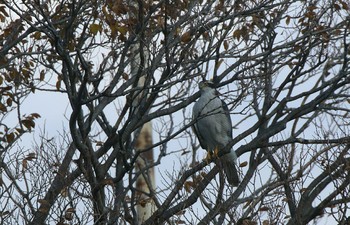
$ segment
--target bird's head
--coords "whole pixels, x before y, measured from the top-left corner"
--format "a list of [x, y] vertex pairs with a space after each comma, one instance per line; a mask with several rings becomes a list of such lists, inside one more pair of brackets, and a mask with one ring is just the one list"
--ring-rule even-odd
[[204, 90], [209, 88], [210, 89], [214, 89], [215, 87], [214, 83], [211, 81], [201, 81], [199, 84], [199, 88], [200, 90]]

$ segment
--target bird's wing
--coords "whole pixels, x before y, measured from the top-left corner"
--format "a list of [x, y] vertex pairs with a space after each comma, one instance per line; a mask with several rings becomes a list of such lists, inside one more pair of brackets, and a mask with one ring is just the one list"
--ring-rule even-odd
[[200, 145], [202, 149], [206, 149], [208, 147], [205, 144], [204, 138], [201, 135], [197, 126], [198, 120], [197, 122], [198, 118], [198, 115], [193, 114], [193, 121], [195, 121], [194, 123], [191, 127], [193, 131], [197, 137], [199, 141]]
[[222, 107], [225, 115], [227, 119], [227, 122], [229, 126], [229, 129], [227, 130], [227, 134], [231, 139], [233, 136], [232, 127], [232, 123], [230, 115], [230, 112], [226, 103], [222, 100], [221, 99], [222, 105]]

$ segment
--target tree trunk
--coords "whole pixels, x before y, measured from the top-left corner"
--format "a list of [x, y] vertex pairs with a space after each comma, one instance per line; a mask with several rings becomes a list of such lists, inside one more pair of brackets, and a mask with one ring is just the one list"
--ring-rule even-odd
[[[137, 173], [140, 173], [136, 181], [137, 199], [136, 203], [137, 207], [138, 223], [141, 224], [150, 217], [155, 210], [156, 207], [152, 198], [153, 189], [155, 186], [155, 181], [154, 168], [148, 166], [154, 163], [153, 154], [153, 149], [147, 150], [149, 151], [140, 152], [135, 166]], [[131, 60], [131, 76], [139, 76], [137, 86], [143, 91], [138, 91], [134, 93], [133, 102], [133, 107], [132, 111], [136, 114], [140, 105], [147, 99], [147, 89], [145, 89], [146, 81], [145, 69], [147, 66], [149, 55], [148, 49], [142, 47], [138, 44], [136, 44], [132, 47]], [[142, 126], [143, 127], [134, 133], [134, 137], [136, 138], [135, 147], [135, 151], [142, 151], [151, 147], [153, 143], [152, 140], [152, 123], [148, 122]], [[141, 48], [142, 50], [142, 56], [141, 53]]]
[[[141, 223], [148, 219], [152, 214], [155, 211], [156, 207], [152, 198], [152, 193], [155, 186], [155, 182], [154, 167], [147, 167], [153, 163], [153, 149], [139, 154], [136, 164], [136, 171], [142, 173], [138, 177], [136, 182], [136, 186], [138, 199], [137, 207], [138, 219], [139, 223]], [[142, 128], [138, 137], [136, 147], [137, 151], [143, 150], [149, 147], [153, 144], [152, 141], [152, 126], [151, 122], [147, 122]]]

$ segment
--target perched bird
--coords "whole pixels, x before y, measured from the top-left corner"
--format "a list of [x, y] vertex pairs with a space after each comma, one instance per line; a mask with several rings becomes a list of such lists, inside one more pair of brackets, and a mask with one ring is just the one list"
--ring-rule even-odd
[[[197, 137], [202, 148], [208, 151], [208, 158], [212, 154], [216, 154], [228, 144], [232, 139], [232, 123], [227, 105], [219, 98], [218, 93], [215, 89], [212, 82], [207, 81], [199, 82], [199, 88], [201, 92], [201, 96], [194, 105], [192, 118], [194, 121], [192, 128]], [[235, 151], [232, 148], [230, 152], [220, 157], [219, 160], [222, 165], [228, 181], [232, 186], [238, 186], [240, 181], [237, 170], [236, 165], [237, 156]]]

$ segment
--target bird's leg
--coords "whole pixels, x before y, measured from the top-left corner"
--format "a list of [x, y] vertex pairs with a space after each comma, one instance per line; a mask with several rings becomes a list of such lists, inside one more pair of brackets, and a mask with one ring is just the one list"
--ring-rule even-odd
[[216, 146], [213, 152], [213, 156], [214, 158], [218, 158], [219, 149], [218, 146]]
[[207, 155], [206, 156], [203, 160], [205, 160], [207, 163], [208, 164], [211, 160], [212, 159], [218, 158], [219, 148], [220, 147], [216, 146], [213, 151], [208, 151]]
[[204, 159], [207, 163], [208, 165], [209, 163], [210, 162], [212, 157], [211, 154], [212, 154], [211, 151], [208, 151], [208, 152], [205, 158]]

